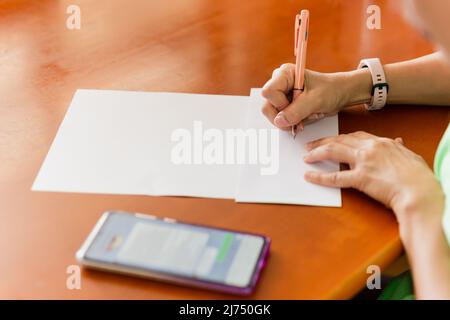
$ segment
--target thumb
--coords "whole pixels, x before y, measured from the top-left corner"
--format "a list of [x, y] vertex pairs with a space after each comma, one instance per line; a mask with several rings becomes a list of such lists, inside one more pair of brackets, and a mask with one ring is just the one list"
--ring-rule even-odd
[[303, 120], [307, 118], [317, 109], [314, 103], [308, 102], [301, 94], [290, 104], [283, 110], [278, 113], [274, 120], [274, 124], [279, 128], [285, 128], [299, 124]]

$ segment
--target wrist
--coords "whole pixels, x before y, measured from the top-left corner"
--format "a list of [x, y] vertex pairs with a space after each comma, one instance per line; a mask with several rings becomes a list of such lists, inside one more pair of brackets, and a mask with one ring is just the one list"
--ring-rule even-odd
[[343, 90], [344, 94], [343, 99], [343, 108], [347, 107], [366, 103], [370, 103], [372, 96], [371, 97], [372, 87], [372, 79], [371, 75], [370, 70], [365, 68], [342, 73], [344, 79], [343, 84], [344, 82]]
[[442, 229], [442, 220], [445, 204], [445, 196], [440, 188], [436, 192], [422, 193], [416, 196], [411, 196], [395, 207], [393, 208], [399, 222], [400, 236], [404, 245], [407, 250], [414, 246], [415, 246], [415, 240], [419, 236], [423, 236], [428, 237], [432, 234], [437, 234], [437, 231]]
[[423, 245], [424, 240], [429, 241], [436, 235], [439, 235], [443, 229], [442, 224], [442, 214], [435, 214], [425, 215], [420, 213], [416, 213], [410, 212], [409, 214], [411, 217], [407, 219], [400, 223], [399, 228], [400, 237], [404, 247], [407, 252], [414, 252], [416, 247]]

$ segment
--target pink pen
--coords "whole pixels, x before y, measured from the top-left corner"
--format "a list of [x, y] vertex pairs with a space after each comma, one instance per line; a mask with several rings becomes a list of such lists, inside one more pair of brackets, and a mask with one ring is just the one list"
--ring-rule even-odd
[[[309, 23], [309, 10], [302, 10], [301, 13], [296, 16], [295, 23], [295, 41], [294, 54], [296, 57], [295, 78], [293, 92], [293, 101], [303, 92], [304, 88], [304, 77], [306, 60], [307, 48], [308, 37]], [[295, 138], [297, 131], [297, 124], [291, 127], [293, 137]], [[300, 130], [303, 130], [304, 125], [301, 121], [299, 124]]]

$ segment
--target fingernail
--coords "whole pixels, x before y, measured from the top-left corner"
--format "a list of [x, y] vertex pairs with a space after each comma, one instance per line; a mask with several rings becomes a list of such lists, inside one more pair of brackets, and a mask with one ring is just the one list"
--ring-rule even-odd
[[316, 172], [312, 171], [307, 171], [304, 176], [306, 180], [309, 180], [314, 179], [315, 176], [317, 176]]
[[286, 127], [290, 125], [290, 124], [287, 120], [285, 116], [281, 111], [275, 118], [274, 121], [275, 125], [279, 127]]
[[305, 145], [305, 149], [308, 151], [311, 151], [312, 147], [312, 143], [310, 142]]
[[303, 122], [300, 122], [298, 126], [300, 131], [303, 131], [304, 130], [304, 126]]

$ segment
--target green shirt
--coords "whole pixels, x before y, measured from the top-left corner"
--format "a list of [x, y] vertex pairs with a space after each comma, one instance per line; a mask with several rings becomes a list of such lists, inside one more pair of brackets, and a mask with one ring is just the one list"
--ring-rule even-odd
[[[444, 213], [442, 218], [443, 228], [448, 242], [450, 245], [450, 125], [446, 131], [440, 143], [435, 157], [435, 161], [434, 165], [435, 173], [441, 185], [446, 197]], [[408, 271], [391, 280], [387, 286], [380, 295], [378, 299], [383, 300], [405, 300], [414, 299], [413, 285], [411, 275], [412, 274]]]
[[447, 238], [450, 245], [450, 125], [444, 134], [437, 151], [434, 165], [435, 173], [441, 185], [445, 195], [446, 199], [445, 203], [445, 207], [443, 217], [443, 228]]

